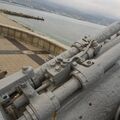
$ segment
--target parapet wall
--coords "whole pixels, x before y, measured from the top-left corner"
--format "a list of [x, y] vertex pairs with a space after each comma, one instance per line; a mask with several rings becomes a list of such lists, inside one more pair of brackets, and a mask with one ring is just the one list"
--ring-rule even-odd
[[12, 38], [16, 40], [24, 42], [28, 44], [30, 44], [34, 46], [45, 50], [49, 52], [50, 54], [57, 55], [61, 53], [67, 49], [69, 48], [69, 47], [62, 44], [57, 41], [54, 40], [40, 35], [36, 33], [29, 31], [18, 28], [12, 26], [1, 24], [0, 25], [0, 34], [7, 37]]

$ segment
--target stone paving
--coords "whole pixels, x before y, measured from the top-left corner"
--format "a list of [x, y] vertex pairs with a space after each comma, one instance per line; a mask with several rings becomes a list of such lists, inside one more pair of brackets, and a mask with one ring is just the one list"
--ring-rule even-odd
[[20, 70], [23, 66], [33, 66], [31, 67], [36, 68], [44, 63], [48, 56], [48, 53], [43, 52], [41, 49], [36, 48], [31, 45], [28, 45], [24, 43], [11, 39], [2, 37], [1, 35], [0, 38], [0, 69], [5, 70], [7, 70], [8, 74], [9, 75]]
[[6, 54], [8, 55], [0, 55], [0, 64], [2, 69], [3, 67], [3, 69], [8, 71], [8, 74], [10, 74], [20, 70], [23, 66], [29, 66], [29, 65], [33, 67], [34, 68], [38, 67], [38, 64], [36, 63], [31, 59], [27, 56], [25, 55], [21, 55], [23, 54], [19, 55], [15, 54], [17, 55], [12, 55]]
[[1, 36], [0, 37], [0, 50], [19, 50], [19, 49], [5, 38]]

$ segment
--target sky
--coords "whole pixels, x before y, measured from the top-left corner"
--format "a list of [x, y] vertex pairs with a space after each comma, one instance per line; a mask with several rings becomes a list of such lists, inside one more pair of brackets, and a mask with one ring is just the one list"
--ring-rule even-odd
[[111, 16], [120, 17], [120, 0], [48, 0], [59, 4], [60, 4], [72, 7], [80, 10], [87, 11], [95, 13], [102, 14], [109, 16]]

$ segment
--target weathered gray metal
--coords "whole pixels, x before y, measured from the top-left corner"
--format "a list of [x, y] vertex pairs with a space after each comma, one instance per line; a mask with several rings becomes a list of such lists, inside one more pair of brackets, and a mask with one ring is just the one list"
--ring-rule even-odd
[[110, 40], [108, 43], [103, 45], [102, 48], [97, 55], [98, 56], [102, 55], [102, 54], [111, 48], [116, 45], [120, 42], [120, 36], [119, 36], [115, 38]]
[[[70, 80], [63, 85], [62, 86], [51, 93], [50, 94], [52, 96], [52, 100], [50, 97], [45, 97], [50, 95], [49, 94], [49, 92], [41, 95], [33, 101], [32, 100], [31, 106], [32, 106], [31, 110], [35, 111], [39, 111], [36, 113], [40, 120], [50, 118], [51, 114], [57, 110], [59, 105], [60, 104], [67, 98], [77, 90], [83, 87], [84, 89], [89, 87], [91, 84], [95, 84], [97, 79], [97, 82], [111, 66], [113, 66], [120, 57], [119, 50], [120, 52], [120, 44], [118, 44], [118, 45], [108, 51], [99, 58], [94, 61], [94, 65], [90, 66], [92, 67], [87, 68], [80, 65], [79, 65], [74, 68], [79, 72], [73, 74], [75, 77]], [[56, 105], [58, 107], [52, 107], [56, 104], [53, 101], [54, 98], [56, 102], [57, 100]], [[106, 60], [109, 59], [109, 61]], [[28, 118], [25, 119], [28, 120]], [[45, 108], [47, 109], [42, 109]], [[82, 76], [84, 77], [81, 77]]]
[[[87, 89], [84, 91], [77, 93], [77, 95], [69, 100], [68, 104], [67, 104], [60, 110], [56, 119], [59, 120], [114, 120], [114, 116], [120, 103], [120, 93], [119, 95], [120, 89], [120, 80], [119, 76], [120, 72], [120, 60], [113, 68], [106, 73], [105, 74], [98, 82], [88, 89]], [[117, 119], [115, 120], [120, 120], [118, 119]]]
[[[44, 77], [44, 74], [46, 70], [46, 68], [50, 66], [50, 64], [55, 62], [57, 60], [55, 59], [61, 58], [66, 59], [71, 57], [80, 52], [81, 48], [81, 44], [85, 44], [84, 43], [80, 43], [83, 42], [83, 41], [79, 42], [77, 42], [70, 50], [66, 51], [55, 58], [46, 63], [37, 70], [38, 72], [38, 74], [36, 76], [36, 86], [40, 84], [40, 83], [38, 82], [43, 81]], [[98, 43], [100, 42], [104, 42], [105, 40], [109, 38], [113, 35], [118, 33], [120, 30], [120, 22], [115, 22], [117, 23], [114, 23], [108, 27], [103, 30], [103, 31], [99, 33], [95, 36], [89, 38], [87, 39], [98, 41]]]
[[118, 33], [119, 35], [119, 32], [120, 22], [116, 22], [114, 23], [109, 26], [104, 30], [92, 37], [91, 38], [91, 39], [96, 40], [100, 43], [100, 42], [104, 42], [104, 40], [112, 38], [109, 36], [111, 36]]
[[[80, 42], [76, 42], [71, 48], [71, 49], [54, 58], [43, 65], [39, 68], [35, 70], [32, 69], [32, 67], [23, 67], [23, 69], [17, 73], [1, 80], [0, 83], [0, 98], [1, 108], [4, 108], [4, 110], [1, 110], [0, 117], [4, 120], [48, 120], [52, 119], [65, 120], [82, 120], [80, 119], [87, 120], [113, 120], [118, 107], [119, 107], [120, 97], [119, 93], [120, 89], [119, 85], [120, 83], [119, 77], [120, 69], [120, 61], [119, 63], [120, 55], [120, 36], [117, 34], [120, 30], [120, 21], [111, 25], [102, 32], [95, 36], [85, 39]], [[113, 38], [106, 42], [105, 42], [108, 38]], [[119, 116], [119, 112], [117, 112], [116, 116]], [[116, 37], [111, 37], [116, 34]], [[57, 111], [57, 116], [54, 115]], [[8, 116], [8, 118], [4, 117]], [[10, 113], [7, 115], [5, 114]]]

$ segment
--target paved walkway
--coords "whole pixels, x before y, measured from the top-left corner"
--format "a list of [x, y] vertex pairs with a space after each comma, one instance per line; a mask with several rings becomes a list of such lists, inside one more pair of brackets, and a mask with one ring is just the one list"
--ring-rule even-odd
[[5, 37], [0, 36], [0, 69], [7, 70], [8, 74], [8, 75], [13, 73], [19, 70], [24, 66], [32, 66], [33, 68], [37, 68], [39, 66], [43, 64], [48, 57], [48, 53], [45, 51], [32, 46], [33, 45], [29, 45], [18, 41], [13, 39], [7, 38], [3, 38]]

